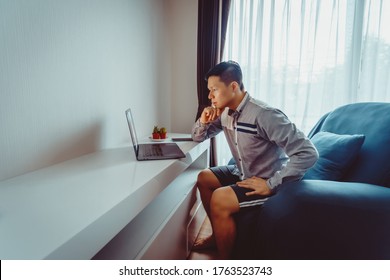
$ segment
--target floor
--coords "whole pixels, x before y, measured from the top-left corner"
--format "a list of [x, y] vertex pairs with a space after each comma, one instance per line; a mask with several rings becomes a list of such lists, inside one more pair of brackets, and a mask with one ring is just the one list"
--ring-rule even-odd
[[[191, 251], [190, 256], [189, 254], [188, 260], [213, 260], [217, 259], [217, 253], [216, 249], [211, 249], [209, 250]], [[202, 225], [199, 233], [197, 237], [198, 238], [204, 238], [212, 234], [212, 228], [209, 220], [206, 216], [206, 218]]]

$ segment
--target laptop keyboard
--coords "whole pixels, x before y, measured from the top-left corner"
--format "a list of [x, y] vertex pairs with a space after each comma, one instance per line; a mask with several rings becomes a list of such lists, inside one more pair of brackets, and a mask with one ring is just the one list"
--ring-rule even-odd
[[148, 157], [158, 156], [162, 156], [163, 154], [161, 147], [158, 145], [148, 145], [144, 147], [144, 155]]

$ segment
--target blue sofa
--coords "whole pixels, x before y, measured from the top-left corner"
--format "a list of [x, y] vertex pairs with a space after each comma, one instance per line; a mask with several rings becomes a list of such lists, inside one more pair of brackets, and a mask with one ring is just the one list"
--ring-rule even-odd
[[237, 238], [234, 251], [234, 258], [239, 259], [390, 259], [390, 103], [357, 103], [341, 107], [323, 116], [307, 137], [313, 138], [317, 133], [325, 131], [340, 135], [349, 135], [364, 134], [364, 141], [353, 160], [342, 172], [342, 177], [337, 181], [306, 179], [296, 182], [285, 183], [280, 186], [278, 192], [265, 203], [262, 208], [248, 209], [236, 215], [237, 231]]

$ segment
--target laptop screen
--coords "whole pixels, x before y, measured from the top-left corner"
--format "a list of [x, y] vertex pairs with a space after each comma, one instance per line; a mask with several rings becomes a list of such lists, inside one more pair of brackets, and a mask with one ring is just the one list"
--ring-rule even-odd
[[139, 148], [138, 143], [138, 139], [136, 133], [134, 122], [131, 111], [131, 109], [129, 109], [125, 112], [129, 128], [130, 134], [135, 152], [135, 153], [138, 157], [138, 152]]

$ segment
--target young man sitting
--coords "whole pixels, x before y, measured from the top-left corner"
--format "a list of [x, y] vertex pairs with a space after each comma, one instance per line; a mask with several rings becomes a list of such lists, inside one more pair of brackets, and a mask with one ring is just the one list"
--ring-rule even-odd
[[200, 192], [202, 202], [213, 228], [213, 234], [207, 238], [196, 241], [193, 250], [202, 249], [217, 246], [220, 258], [225, 259], [230, 257], [235, 240], [236, 228], [232, 215], [244, 207], [251, 207], [263, 204], [268, 198], [276, 192], [279, 185], [285, 182], [301, 179], [306, 171], [315, 164], [318, 154], [312, 143], [281, 111], [251, 97], [245, 90], [243, 85], [241, 67], [235, 62], [229, 61], [218, 64], [207, 73], [206, 77], [212, 106], [204, 109], [201, 115], [192, 128], [192, 139], [199, 142], [212, 137], [223, 130], [235, 161], [235, 165], [214, 167], [202, 171], [198, 176], [197, 186]]

